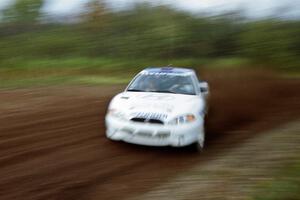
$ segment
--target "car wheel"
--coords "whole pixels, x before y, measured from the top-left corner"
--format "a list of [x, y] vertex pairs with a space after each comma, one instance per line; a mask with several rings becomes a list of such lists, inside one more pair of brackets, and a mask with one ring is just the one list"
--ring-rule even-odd
[[194, 150], [197, 152], [202, 152], [204, 147], [204, 142], [200, 142], [196, 141], [198, 142], [194, 143]]
[[193, 150], [197, 152], [202, 152], [204, 147], [204, 142], [205, 140], [203, 135], [203, 138], [199, 136], [198, 140], [194, 143], [192, 145]]

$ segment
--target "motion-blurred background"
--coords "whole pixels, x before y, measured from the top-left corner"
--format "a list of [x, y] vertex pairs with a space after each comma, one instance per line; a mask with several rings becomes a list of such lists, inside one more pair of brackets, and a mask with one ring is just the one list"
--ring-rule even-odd
[[[300, 4], [296, 1], [271, 1], [249, 2], [241, 0], [229, 1], [169, 1], [95, 0], [1, 0], [0, 5], [0, 82], [1, 86], [7, 86], [30, 85], [54, 83], [80, 83], [95, 84], [108, 82], [125, 83], [136, 69], [151, 65], [166, 65], [200, 67], [239, 67], [244, 66], [273, 68], [291, 72], [299, 71], [300, 37]], [[109, 77], [104, 75], [109, 72]]]
[[[271, 200], [300, 199], [300, 120], [300, 2], [293, 0], [261, 0], [257, 1], [235, 0], [152, 0], [0, 0], [0, 200], [69, 199], [116, 199], [240, 199]], [[206, 122], [206, 146], [202, 153], [191, 152], [189, 148], [151, 148], [109, 141], [105, 137], [104, 117], [108, 103], [114, 95], [123, 90], [125, 86], [139, 70], [149, 66], [165, 66], [169, 65], [195, 68], [201, 78], [210, 84], [210, 108]]]

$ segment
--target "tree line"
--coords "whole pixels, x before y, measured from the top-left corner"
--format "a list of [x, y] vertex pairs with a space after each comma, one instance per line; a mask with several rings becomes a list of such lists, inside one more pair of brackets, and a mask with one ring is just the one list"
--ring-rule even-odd
[[299, 68], [300, 42], [300, 23], [299, 19], [262, 18], [258, 19], [248, 19], [244, 17], [242, 12], [232, 12], [213, 16], [209, 15], [197, 15], [177, 10], [167, 6], [155, 6], [147, 4], [138, 4], [129, 9], [118, 11], [109, 9], [102, 1], [90, 1], [85, 5], [81, 14], [67, 17], [69, 18], [48, 16], [40, 12], [44, 0], [17, 0], [16, 3], [2, 11], [0, 27], [0, 61], [11, 60], [19, 58], [28, 58], [33, 59], [40, 58], [103, 57], [131, 59], [169, 59], [173, 58], [206, 59], [233, 57], [246, 58], [254, 62], [294, 69]]

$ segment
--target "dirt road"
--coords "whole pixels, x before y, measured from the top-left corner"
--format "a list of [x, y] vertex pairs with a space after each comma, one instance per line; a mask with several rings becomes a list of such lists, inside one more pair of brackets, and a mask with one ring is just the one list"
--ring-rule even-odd
[[124, 86], [88, 87], [56, 87], [9, 90], [0, 90], [0, 199], [95, 199], [123, 199], [135, 197], [145, 193], [160, 184], [196, 165], [207, 164], [219, 153], [230, 150], [235, 144], [240, 144], [246, 139], [260, 133], [260, 131], [274, 127], [299, 117], [300, 113], [300, 80], [282, 80], [270, 75], [266, 76], [261, 72], [234, 72], [226, 76], [219, 72], [217, 73], [204, 73], [204, 77], [208, 80], [211, 86], [211, 108], [207, 124], [208, 143], [204, 152], [199, 155], [193, 152], [188, 148], [183, 149], [165, 148], [151, 148], [108, 141], [104, 136], [104, 115], [107, 104], [112, 95], [121, 90]]
[[[247, 140], [242, 144], [214, 156], [211, 161], [194, 166], [179, 174], [162, 183], [143, 194], [135, 197], [134, 200], [150, 200], [154, 199], [167, 200], [213, 200], [219, 199], [222, 200], [279, 199], [299, 199], [299, 191], [295, 190], [291, 190], [292, 187], [285, 182], [285, 187], [281, 182], [281, 187], [267, 191], [262, 191], [268, 185], [274, 184], [275, 180], [284, 179], [287, 180], [289, 176], [294, 180], [300, 180], [300, 175], [289, 175], [291, 172], [283, 174], [282, 171], [290, 168], [299, 162], [300, 145], [300, 123], [297, 119], [296, 121], [288, 123], [278, 128], [267, 131]], [[279, 179], [278, 174], [282, 174]]]

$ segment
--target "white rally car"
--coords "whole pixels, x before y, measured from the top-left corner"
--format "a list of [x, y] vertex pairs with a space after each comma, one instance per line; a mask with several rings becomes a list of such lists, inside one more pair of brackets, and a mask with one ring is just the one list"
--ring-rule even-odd
[[109, 139], [142, 145], [155, 146], [171, 146], [180, 147], [190, 145], [194, 145], [199, 149], [203, 149], [205, 136], [204, 129], [204, 119], [207, 109], [208, 84], [205, 81], [200, 83], [193, 69], [164, 67], [162, 68], [148, 68], [140, 72], [129, 84], [125, 91], [115, 96], [110, 103], [105, 120], [106, 124], [106, 135]]

